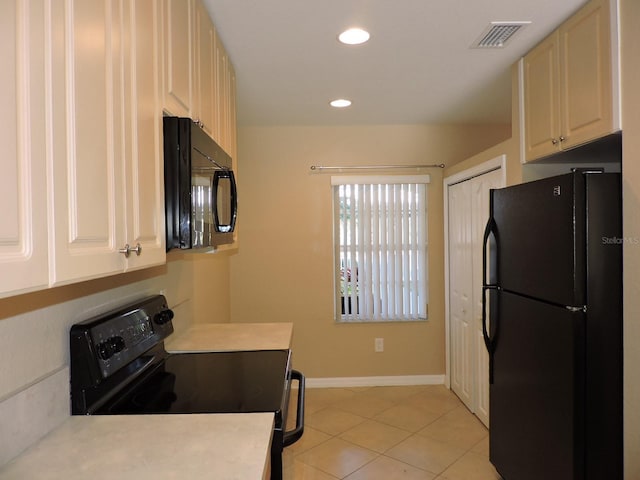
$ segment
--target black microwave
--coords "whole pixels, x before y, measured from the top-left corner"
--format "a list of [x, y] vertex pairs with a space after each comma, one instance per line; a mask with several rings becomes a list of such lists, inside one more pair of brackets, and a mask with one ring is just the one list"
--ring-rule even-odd
[[237, 216], [237, 190], [230, 156], [190, 118], [163, 117], [164, 143], [164, 169], [166, 228], [166, 245], [167, 251], [175, 248], [212, 250], [220, 245], [232, 243]]

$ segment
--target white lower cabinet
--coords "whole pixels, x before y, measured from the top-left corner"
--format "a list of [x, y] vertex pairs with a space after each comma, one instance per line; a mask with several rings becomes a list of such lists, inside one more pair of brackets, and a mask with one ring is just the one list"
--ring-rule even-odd
[[[142, 54], [144, 47], [157, 40], [156, 6], [153, 1], [127, 3], [107, 0], [69, 0], [51, 4], [49, 57], [45, 63], [50, 69], [51, 84], [47, 132], [51, 140], [50, 168], [52, 173], [50, 223], [50, 284], [54, 285], [103, 276], [164, 261], [164, 236], [162, 178], [160, 155], [160, 119], [157, 99], [158, 85], [157, 64], [150, 53]], [[128, 256], [121, 252], [127, 244], [138, 249]]]

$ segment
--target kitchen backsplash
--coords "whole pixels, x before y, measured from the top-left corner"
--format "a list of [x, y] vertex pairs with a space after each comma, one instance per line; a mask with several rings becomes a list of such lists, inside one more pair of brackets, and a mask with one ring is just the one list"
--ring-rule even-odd
[[6, 463], [66, 420], [70, 414], [69, 397], [69, 329], [71, 325], [134, 299], [163, 292], [176, 314], [174, 324], [178, 332], [187, 327], [192, 318], [192, 265], [188, 262], [170, 262], [155, 272], [135, 273], [130, 277], [120, 276], [102, 279], [98, 283], [73, 285], [17, 297], [0, 300], [0, 465]]

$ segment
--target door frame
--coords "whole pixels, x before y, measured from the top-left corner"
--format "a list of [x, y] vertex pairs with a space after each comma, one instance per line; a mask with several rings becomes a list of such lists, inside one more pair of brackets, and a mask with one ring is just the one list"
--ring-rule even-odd
[[451, 363], [450, 306], [450, 299], [449, 282], [450, 272], [449, 249], [449, 207], [448, 203], [449, 195], [449, 187], [490, 172], [496, 170], [501, 170], [504, 185], [506, 185], [506, 153], [498, 156], [445, 178], [443, 180], [444, 212], [444, 237], [445, 259], [445, 369], [445, 386], [451, 390], [451, 378], [450, 373]]

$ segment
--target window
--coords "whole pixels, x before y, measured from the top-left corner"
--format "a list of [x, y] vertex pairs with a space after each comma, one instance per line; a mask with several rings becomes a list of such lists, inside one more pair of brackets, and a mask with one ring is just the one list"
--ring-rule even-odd
[[331, 177], [334, 205], [334, 225], [336, 296], [336, 318], [346, 322], [423, 320], [427, 318], [427, 191], [428, 175], [409, 176]]

